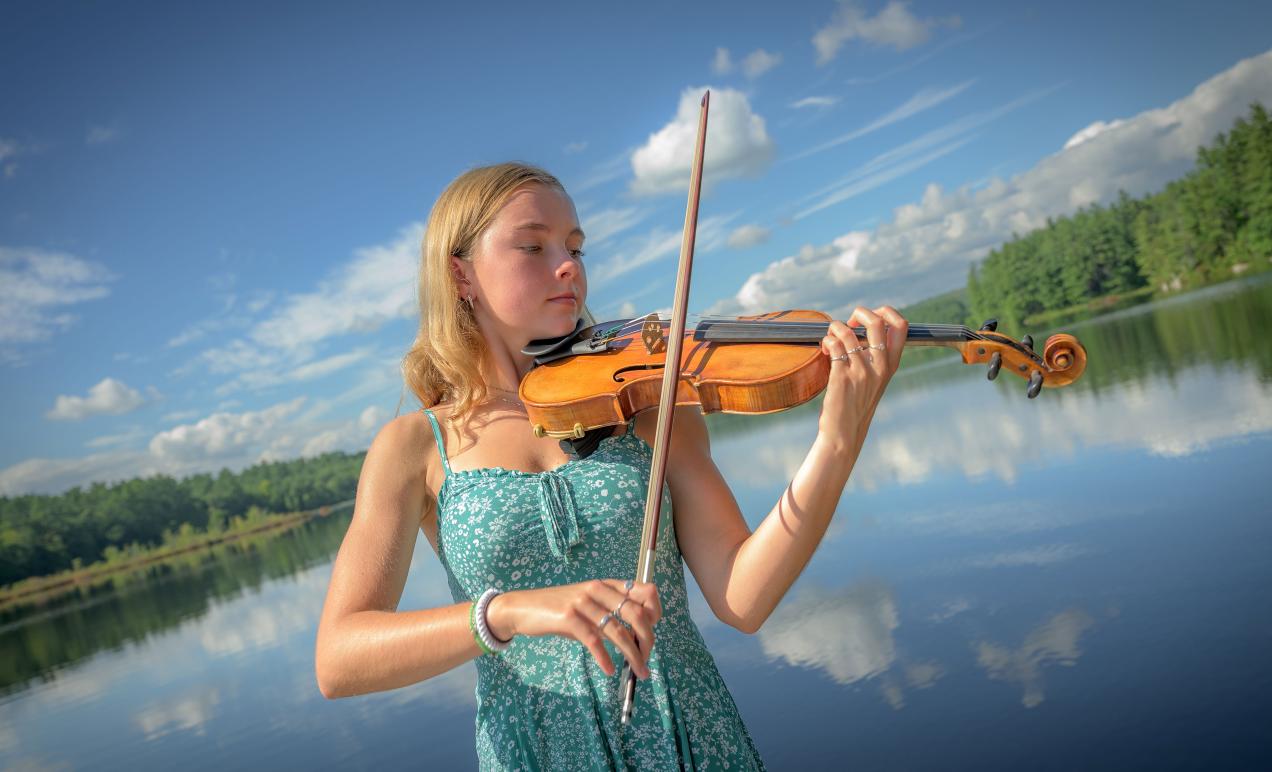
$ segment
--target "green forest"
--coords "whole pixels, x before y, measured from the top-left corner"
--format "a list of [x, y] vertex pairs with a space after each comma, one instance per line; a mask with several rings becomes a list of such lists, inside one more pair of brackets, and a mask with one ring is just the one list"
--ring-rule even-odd
[[365, 452], [354, 454], [331, 452], [313, 458], [257, 464], [236, 473], [223, 469], [217, 474], [203, 473], [179, 480], [162, 474], [109, 485], [97, 482], [84, 491], [78, 486], [58, 495], [36, 494], [0, 497], [0, 587], [27, 578], [71, 570], [185, 539], [198, 532], [214, 534], [242, 528], [243, 523], [260, 521], [265, 513], [300, 512], [353, 499]]
[[1083, 305], [1095, 298], [1141, 292], [1167, 293], [1224, 280], [1243, 273], [1269, 270], [1272, 257], [1272, 123], [1264, 106], [1254, 103], [1248, 117], [1238, 119], [1227, 134], [1220, 134], [1210, 146], [1199, 148], [1194, 170], [1157, 193], [1134, 199], [1124, 193], [1109, 206], [1094, 205], [1023, 236], [1015, 236], [971, 268], [966, 290], [969, 325], [994, 316], [1013, 328], [1038, 315]]

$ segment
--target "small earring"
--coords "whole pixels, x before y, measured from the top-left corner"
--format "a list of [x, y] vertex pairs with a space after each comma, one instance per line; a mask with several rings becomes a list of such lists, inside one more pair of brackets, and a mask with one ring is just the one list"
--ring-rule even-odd
[[471, 294], [470, 294], [463, 299], [467, 304], [470, 310], [470, 312], [474, 312], [474, 306], [473, 299]]

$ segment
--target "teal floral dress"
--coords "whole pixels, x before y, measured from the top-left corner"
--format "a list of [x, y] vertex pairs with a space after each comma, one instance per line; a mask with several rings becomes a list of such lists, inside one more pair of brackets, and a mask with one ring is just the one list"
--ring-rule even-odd
[[[743, 770], [764, 769], [758, 752], [688, 610], [683, 563], [675, 538], [670, 493], [665, 487], [654, 575], [664, 609], [649, 662], [650, 678], [637, 681], [635, 712], [627, 728], [620, 725], [619, 675], [607, 676], [582, 643], [561, 636], [516, 637], [504, 653], [477, 658], [476, 750], [482, 770], [676, 770], [680, 769]], [[438, 549], [455, 602], [470, 602], [491, 586], [506, 591], [632, 576], [640, 541], [652, 450], [629, 423], [624, 434], [604, 439], [590, 456], [541, 473], [495, 468], [451, 471], [436, 416], [426, 409], [447, 475], [438, 495]], [[621, 652], [606, 640], [606, 645], [621, 672]]]

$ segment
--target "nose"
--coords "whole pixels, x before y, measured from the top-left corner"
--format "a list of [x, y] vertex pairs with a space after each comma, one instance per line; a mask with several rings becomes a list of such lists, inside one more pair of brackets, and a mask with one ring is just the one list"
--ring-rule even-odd
[[559, 277], [572, 277], [576, 276], [581, 272], [582, 268], [580, 261], [574, 257], [568, 249], [562, 248], [560, 252], [561, 259], [557, 267], [556, 272]]

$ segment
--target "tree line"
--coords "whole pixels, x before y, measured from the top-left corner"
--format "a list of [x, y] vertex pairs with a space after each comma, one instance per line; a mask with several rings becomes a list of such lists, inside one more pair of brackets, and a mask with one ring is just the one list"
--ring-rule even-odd
[[1199, 148], [1195, 169], [1157, 193], [1134, 199], [1124, 192], [1109, 206], [1092, 205], [1068, 217], [1049, 219], [1046, 226], [1023, 236], [1015, 236], [970, 269], [967, 290], [969, 320], [997, 317], [1016, 327], [1031, 315], [1074, 307], [1098, 297], [1150, 290], [1166, 292], [1204, 285], [1244, 272], [1268, 270], [1272, 256], [1272, 123], [1264, 106], [1252, 103], [1249, 116], [1238, 119], [1227, 134], [1220, 134], [1210, 146]]
[[158, 546], [195, 531], [218, 533], [269, 512], [299, 512], [353, 499], [365, 452], [350, 454], [337, 451], [310, 458], [257, 464], [236, 473], [223, 468], [218, 474], [204, 473], [178, 480], [166, 475], [133, 479], [110, 485], [97, 481], [85, 490], [78, 486], [58, 495], [38, 494], [0, 497], [0, 587], [25, 578], [74, 569], [143, 548]]

